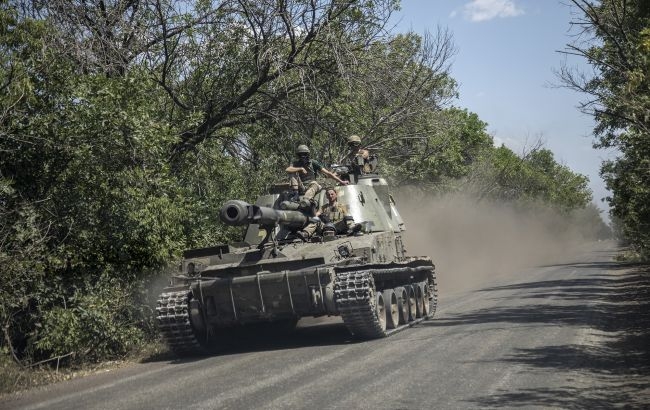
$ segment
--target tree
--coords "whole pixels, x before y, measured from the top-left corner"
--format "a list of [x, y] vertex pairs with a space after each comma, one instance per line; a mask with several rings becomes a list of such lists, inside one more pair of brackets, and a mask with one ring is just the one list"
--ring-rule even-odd
[[583, 57], [595, 69], [592, 77], [565, 67], [560, 72], [560, 78], [566, 86], [588, 95], [589, 99], [582, 104], [582, 110], [594, 116], [596, 121], [595, 134], [598, 138], [595, 145], [599, 148], [616, 148], [620, 154], [619, 159], [604, 164], [601, 172], [612, 195], [608, 200], [612, 210], [612, 216], [621, 222], [624, 233], [636, 249], [645, 257], [650, 256], [650, 192], [646, 188], [650, 182], [648, 155], [650, 151], [650, 50], [650, 3], [640, 0], [605, 0], [597, 2], [582, 0], [572, 0], [573, 5], [580, 11], [580, 16], [572, 24], [579, 29], [577, 41], [568, 45], [567, 53]]
[[182, 40], [165, 41], [162, 55], [155, 58], [149, 57], [153, 73], [162, 87], [168, 92], [177, 112], [174, 121], [180, 125], [179, 140], [172, 148], [172, 155], [176, 158], [209, 138], [222, 138], [232, 155], [246, 154], [247, 139], [241, 135], [234, 135], [228, 130], [262, 121], [269, 125], [277, 122], [300, 121], [300, 107], [292, 104], [301, 99], [326, 100], [330, 89], [327, 85], [333, 78], [343, 75], [359, 53], [380, 34], [394, 6], [393, 2], [387, 0], [368, 2], [324, 0], [310, 2], [296, 1], [256, 1], [229, 1], [211, 12], [212, 18], [209, 25], [198, 26]]
[[[167, 145], [173, 136], [160, 120], [157, 101], [162, 97], [144, 71], [133, 70], [121, 76], [110, 76], [103, 72], [81, 74], [75, 60], [47, 46], [58, 30], [46, 20], [21, 18], [17, 8], [3, 3], [0, 12], [2, 27], [0, 34], [0, 74], [4, 88], [0, 100], [1, 125], [0, 154], [0, 265], [0, 279], [3, 283], [0, 305], [0, 318], [3, 328], [2, 350], [27, 363], [57, 355], [75, 354], [77, 359], [100, 358], [122, 353], [140, 339], [141, 322], [145, 320], [146, 307], [137, 299], [143, 277], [151, 270], [167, 265], [171, 255], [186, 247], [182, 229], [187, 210], [183, 188], [175, 185], [166, 170]], [[101, 304], [93, 294], [103, 294]], [[123, 330], [124, 334], [116, 334], [115, 327]]]
[[497, 148], [485, 149], [479, 159], [471, 164], [466, 178], [462, 179], [460, 183], [463, 191], [472, 193], [480, 200], [489, 199], [515, 203], [520, 205], [539, 204], [553, 208], [566, 214], [587, 207], [592, 199], [591, 191], [588, 187], [588, 177], [575, 173], [564, 165], [558, 163], [550, 150], [543, 148], [543, 143], [539, 142], [519, 155], [503, 145]]

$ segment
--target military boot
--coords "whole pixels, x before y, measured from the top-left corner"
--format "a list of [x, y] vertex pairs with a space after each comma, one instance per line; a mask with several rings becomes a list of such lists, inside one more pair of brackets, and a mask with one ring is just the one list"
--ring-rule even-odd
[[307, 242], [308, 241], [310, 236], [309, 233], [303, 230], [295, 232], [295, 236], [303, 242]]
[[362, 229], [362, 224], [358, 223], [356, 223], [350, 227], [349, 234], [347, 235], [352, 236], [360, 235], [362, 233], [360, 232]]

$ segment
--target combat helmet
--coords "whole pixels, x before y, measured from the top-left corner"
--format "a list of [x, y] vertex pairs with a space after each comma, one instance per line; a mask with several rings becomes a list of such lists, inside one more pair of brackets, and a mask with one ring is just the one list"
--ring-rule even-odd
[[310, 151], [307, 145], [303, 144], [300, 144], [296, 149], [296, 153], [299, 157], [302, 154], [310, 154]]
[[356, 145], [360, 145], [361, 143], [361, 138], [357, 135], [350, 135], [347, 140], [348, 144], [352, 145], [352, 144]]

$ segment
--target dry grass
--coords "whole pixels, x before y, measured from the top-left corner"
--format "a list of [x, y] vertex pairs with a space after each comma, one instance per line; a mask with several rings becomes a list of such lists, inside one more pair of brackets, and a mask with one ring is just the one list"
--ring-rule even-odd
[[144, 345], [133, 351], [126, 357], [119, 360], [115, 360], [98, 363], [88, 363], [70, 366], [57, 366], [55, 361], [31, 367], [22, 367], [14, 362], [9, 355], [0, 354], [0, 397], [9, 394], [49, 384], [86, 376], [91, 374], [123, 367], [136, 363], [147, 362], [159, 357], [166, 357], [169, 353], [168, 348], [160, 342], [154, 342]]

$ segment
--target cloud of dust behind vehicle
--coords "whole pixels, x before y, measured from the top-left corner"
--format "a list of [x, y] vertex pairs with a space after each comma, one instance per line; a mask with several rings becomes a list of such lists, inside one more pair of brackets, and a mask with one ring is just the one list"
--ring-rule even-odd
[[436, 266], [440, 291], [452, 292], [477, 288], [491, 277], [522, 274], [526, 269], [537, 266], [571, 262], [577, 253], [593, 240], [578, 226], [572, 226], [572, 219], [551, 209], [535, 206], [530, 209], [518, 209], [511, 205], [481, 200], [462, 194], [452, 194], [436, 197], [417, 195], [408, 192], [394, 195], [406, 225], [405, 244], [409, 255], [429, 255]]

